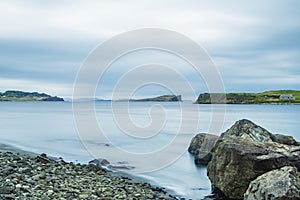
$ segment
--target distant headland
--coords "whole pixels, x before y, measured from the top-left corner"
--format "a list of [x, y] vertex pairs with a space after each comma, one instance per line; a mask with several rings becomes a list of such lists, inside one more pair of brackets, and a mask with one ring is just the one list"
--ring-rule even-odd
[[7, 91], [3, 93], [0, 92], [0, 101], [64, 101], [64, 99], [56, 96], [51, 96], [47, 94], [43, 93], [33, 92], [15, 91]]
[[300, 91], [294, 90], [270, 90], [272, 91], [267, 91], [259, 93], [206, 93], [200, 94], [198, 98], [195, 103], [200, 104], [299, 104], [300, 102]]
[[182, 99], [181, 95], [164, 95], [160, 96], [151, 98], [135, 99], [119, 100], [116, 101], [122, 101], [139, 102], [144, 102], [148, 101], [161, 102], [175, 102], [182, 101]]

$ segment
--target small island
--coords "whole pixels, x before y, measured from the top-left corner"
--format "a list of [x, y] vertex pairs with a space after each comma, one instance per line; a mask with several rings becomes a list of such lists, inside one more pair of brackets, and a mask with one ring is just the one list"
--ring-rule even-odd
[[[300, 91], [294, 90], [273, 90], [271, 91], [267, 91], [259, 93], [206, 93], [200, 94], [198, 98], [195, 103], [200, 104], [292, 104], [299, 104], [300, 102]], [[213, 101], [211, 99], [212, 97]]]
[[0, 92], [0, 101], [39, 101], [64, 101], [64, 99], [56, 96], [51, 96], [47, 94], [43, 93], [33, 92], [15, 91], [7, 91], [3, 93]]
[[175, 102], [182, 101], [182, 99], [181, 95], [164, 95], [160, 96], [151, 98], [135, 99], [118, 100], [116, 101], [119, 102], [127, 102], [125, 101], [134, 102], [145, 102], [149, 101], [156, 102]]

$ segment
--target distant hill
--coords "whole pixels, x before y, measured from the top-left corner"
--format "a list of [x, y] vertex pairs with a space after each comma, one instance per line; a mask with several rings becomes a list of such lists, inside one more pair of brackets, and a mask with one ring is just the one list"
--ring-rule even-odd
[[[271, 103], [269, 104], [275, 103], [273, 104], [279, 103], [277, 104], [286, 103], [300, 103], [300, 91], [294, 90], [271, 90], [273, 91], [268, 91], [260, 93], [206, 93], [200, 94], [198, 98], [195, 103], [202, 104], [220, 104], [224, 103], [229, 104], [252, 104]], [[212, 96], [214, 100], [212, 103], [211, 99], [211, 95]], [[226, 96], [226, 101], [225, 99]]]
[[56, 96], [51, 96], [47, 94], [43, 93], [33, 92], [15, 91], [7, 91], [3, 93], [0, 92], [0, 101], [64, 101], [64, 99]]
[[139, 102], [144, 102], [148, 101], [161, 102], [175, 102], [182, 101], [181, 96], [182, 95], [175, 96], [177, 95], [162, 95], [164, 96], [160, 96], [152, 98], [135, 99], [124, 100], [120, 100], [118, 101], [122, 101]]

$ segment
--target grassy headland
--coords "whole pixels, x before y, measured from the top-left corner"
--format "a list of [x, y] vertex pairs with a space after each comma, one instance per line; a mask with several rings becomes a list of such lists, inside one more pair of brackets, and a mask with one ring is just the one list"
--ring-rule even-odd
[[[230, 104], [259, 104], [268, 103], [273, 104], [271, 103], [277, 104], [275, 103], [281, 104], [296, 103], [300, 103], [300, 91], [294, 90], [270, 90], [272, 91], [267, 91], [259, 93], [206, 93], [200, 94], [198, 98], [195, 103], [202, 104], [219, 104], [223, 103]], [[294, 96], [294, 100], [283, 100], [279, 98], [281, 97], [279, 96], [287, 94]]]
[[47, 94], [43, 93], [32, 92], [14, 91], [7, 91], [3, 93], [0, 92], [0, 101], [64, 101], [64, 99], [56, 96], [51, 96]]

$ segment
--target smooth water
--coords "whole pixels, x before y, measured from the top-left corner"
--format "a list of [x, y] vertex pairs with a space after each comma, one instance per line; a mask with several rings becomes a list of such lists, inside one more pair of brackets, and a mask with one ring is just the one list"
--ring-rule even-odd
[[[93, 131], [86, 127], [86, 135], [77, 133], [72, 110], [72, 103], [68, 102], [0, 102], [0, 131], [1, 143], [9, 144], [27, 151], [38, 153], [43, 152], [56, 157], [62, 157], [68, 161], [86, 163], [95, 158], [90, 153], [91, 148], [100, 150], [99, 156], [103, 151], [111, 153], [111, 158], [105, 158], [113, 162], [119, 161], [138, 169], [150, 166], [154, 163], [159, 163], [168, 158], [175, 158], [179, 156], [177, 150], [182, 147], [187, 148], [188, 143], [195, 133], [208, 132], [212, 115], [211, 105], [197, 105], [187, 102], [179, 103], [159, 103], [164, 112], [160, 112], [160, 107], [155, 107], [153, 102], [131, 102], [129, 112], [130, 119], [137, 128], [132, 135], [123, 133], [120, 128], [126, 131], [133, 127], [128, 124], [116, 124], [116, 120], [121, 119], [126, 121], [128, 117], [124, 102], [114, 103], [114, 109], [121, 111], [117, 113], [117, 119], [113, 116], [110, 102], [96, 102], [95, 108], [98, 125], [112, 144], [102, 143], [100, 139], [94, 138]], [[226, 105], [225, 119], [222, 128], [223, 132], [236, 121], [244, 118], [249, 119], [273, 133], [281, 133], [293, 136], [300, 141], [299, 121], [300, 117], [300, 105]], [[178, 160], [169, 166], [153, 172], [137, 174], [141, 177], [158, 186], [164, 187], [180, 196], [199, 199], [210, 193], [210, 182], [206, 175], [206, 169], [194, 166], [193, 157], [185, 152]], [[137, 160], [130, 157], [119, 157], [112, 149], [112, 145], [132, 154], [146, 155], [156, 151], [160, 153], [156, 160], [142, 159]], [[179, 136], [180, 140], [172, 145], [176, 147], [173, 151], [161, 151], [175, 139], [183, 121], [186, 127]], [[147, 130], [141, 134], [145, 139], [136, 138], [136, 130]], [[150, 125], [154, 123], [163, 124], [157, 133], [157, 127]], [[196, 122], [196, 132], [188, 132], [190, 127], [195, 127]], [[149, 135], [151, 128], [156, 130], [156, 135]], [[216, 110], [217, 115], [221, 115], [220, 111]], [[185, 120], [181, 118], [183, 112]], [[81, 111], [79, 115], [85, 115]], [[132, 173], [129, 169], [128, 173]]]

